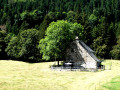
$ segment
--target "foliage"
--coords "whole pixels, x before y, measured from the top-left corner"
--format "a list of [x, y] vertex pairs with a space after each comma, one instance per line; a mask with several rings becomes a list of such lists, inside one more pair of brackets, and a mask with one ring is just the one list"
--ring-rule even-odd
[[49, 12], [44, 18], [43, 22], [41, 24], [39, 30], [40, 28], [40, 39], [44, 38], [45, 34], [45, 32], [47, 28], [52, 21], [61, 20], [59, 19], [64, 19], [66, 17], [66, 13], [64, 12], [61, 13], [61, 14], [58, 12]]
[[[53, 20], [54, 20], [52, 16], [53, 15], [55, 14], [50, 12], [48, 15], [46, 15], [43, 21], [40, 26], [40, 39], [41, 39], [45, 36], [45, 32], [47, 28], [51, 22]], [[51, 14], [52, 14], [52, 15], [51, 16]], [[52, 20], [51, 21], [51, 19], [52, 19]]]
[[69, 22], [73, 22], [74, 21], [75, 13], [76, 12], [71, 11], [70, 10], [67, 14], [66, 20]]
[[19, 58], [35, 60], [39, 57], [40, 57], [38, 46], [39, 38], [39, 31], [34, 29], [29, 29], [27, 30], [22, 31], [18, 36], [16, 36], [12, 37], [12, 38], [8, 44], [7, 48], [6, 49], [7, 54], [12, 58]]
[[[94, 27], [91, 32], [92, 38], [93, 38], [93, 44], [91, 45], [96, 52], [98, 51], [96, 51], [97, 49], [96, 45], [97, 46], [100, 48], [101, 48], [101, 50], [104, 48], [105, 49], [103, 55], [101, 55], [98, 57], [105, 58], [111, 58], [110, 54], [107, 53], [110, 53], [111, 50], [113, 45], [114, 45], [116, 40], [115, 39], [115, 33], [114, 24], [113, 23], [109, 24], [107, 22], [105, 17], [101, 17], [99, 20], [100, 22], [98, 23], [101, 23], [96, 25], [98, 26], [94, 26]], [[96, 42], [97, 39], [97, 43], [95, 43], [94, 42]], [[103, 53], [101, 52], [100, 52], [101, 54]], [[98, 55], [97, 52], [96, 54]], [[100, 42], [99, 40], [100, 38]], [[112, 40], [112, 44], [111, 42]], [[100, 47], [101, 45], [102, 47]]]
[[19, 58], [19, 50], [21, 49], [19, 45], [19, 41], [18, 37], [14, 36], [16, 37], [12, 37], [12, 38], [8, 44], [8, 45], [5, 51], [8, 53], [6, 54], [12, 58]]
[[19, 43], [21, 47], [20, 51], [19, 52], [20, 57], [23, 57], [25, 59], [33, 59], [34, 60], [35, 59], [37, 55], [39, 55], [38, 51], [39, 53], [38, 44], [40, 39], [39, 38], [39, 31], [34, 29], [27, 29], [29, 30], [25, 30], [20, 33], [19, 38], [20, 38]]
[[[25, 23], [24, 22], [28, 23], [28, 27], [31, 28], [32, 27], [36, 27], [34, 26], [38, 24], [39, 25], [43, 19], [43, 13], [42, 12], [38, 10], [33, 10], [35, 11], [29, 12], [26, 11], [21, 13], [19, 19], [21, 19], [21, 22]], [[34, 23], [33, 24], [33, 22], [34, 22]]]
[[73, 22], [81, 23], [82, 17], [80, 13], [76, 13], [74, 18]]
[[120, 59], [120, 37], [119, 35], [117, 42], [118, 43], [114, 46], [113, 47], [112, 51], [111, 49], [111, 54], [113, 58], [118, 59]]
[[[47, 28], [51, 22], [59, 20], [66, 20], [69, 22], [79, 23], [79, 24], [83, 25], [84, 29], [84, 33], [83, 34], [84, 38], [81, 39], [90, 46], [91, 44], [91, 47], [94, 43], [93, 41], [100, 37], [104, 39], [101, 44], [102, 45], [107, 45], [106, 53], [103, 54], [105, 55], [101, 55], [107, 58], [111, 58], [111, 56], [109, 54], [112, 48], [116, 43], [116, 40], [120, 33], [119, 25], [120, 19], [119, 20], [120, 14], [120, 1], [118, 0], [72, 0], [26, 0], [0, 0], [0, 25], [6, 25], [6, 32], [7, 34], [11, 33], [19, 38], [20, 37], [18, 37], [21, 32], [28, 29], [34, 29], [34, 28], [40, 31], [40, 39], [44, 38], [45, 37], [45, 33], [47, 29]], [[8, 41], [3, 49], [3, 46], [0, 46], [3, 51], [4, 51], [4, 49], [9, 42]], [[7, 35], [6, 40], [7, 38], [9, 39], [13, 37], [11, 36]], [[76, 32], [76, 34], [80, 34], [78, 33]], [[96, 50], [95, 48], [92, 49]], [[111, 40], [112, 42], [112, 43], [110, 42]]]
[[107, 45], [103, 43], [103, 38], [102, 37], [98, 37], [98, 38], [94, 40], [92, 45], [95, 51], [96, 55], [100, 57], [104, 57], [105, 53], [106, 55]]
[[4, 51], [6, 47], [6, 42], [5, 44], [4, 38], [5, 38], [7, 34], [4, 30], [0, 30], [0, 59], [2, 59], [6, 57], [6, 55], [5, 51]]
[[41, 50], [39, 51], [43, 54], [42, 58], [43, 56], [43, 59], [48, 60], [52, 58], [50, 57], [61, 58], [62, 58], [65, 53], [66, 48], [68, 47], [70, 42], [73, 40], [74, 40], [75, 36], [78, 34], [80, 36], [82, 36], [83, 28], [80, 24], [74, 23], [74, 24], [66, 22], [68, 21], [61, 20], [63, 21], [52, 22], [47, 29], [46, 33], [46, 37], [45, 38], [40, 40], [39, 46]]
[[97, 17], [93, 14], [91, 14], [89, 18], [89, 21], [91, 25], [95, 25], [97, 22]]
[[116, 36], [117, 38], [120, 34], [120, 22], [118, 22], [115, 27], [116, 29]]

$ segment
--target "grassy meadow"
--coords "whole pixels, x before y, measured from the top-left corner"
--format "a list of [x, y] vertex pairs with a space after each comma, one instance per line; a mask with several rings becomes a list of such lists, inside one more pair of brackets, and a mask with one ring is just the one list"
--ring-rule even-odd
[[[55, 63], [56, 62], [52, 62], [36, 63], [32, 64], [18, 61], [14, 61], [8, 60], [10, 61], [5, 60], [1, 60], [0, 63], [0, 90], [120, 90], [119, 88], [120, 80], [120, 75], [119, 70], [120, 72], [120, 61], [116, 60], [108, 60], [103, 62], [104, 65], [106, 65], [108, 70], [95, 72], [87, 72], [81, 71], [83, 72], [77, 71], [55, 71], [50, 69], [49, 66]], [[109, 66], [111, 66], [112, 65], [111, 69]], [[112, 70], [109, 70], [110, 69]]]
[[110, 90], [120, 90], [120, 76], [118, 76], [114, 78], [109, 82], [106, 83], [102, 86]]

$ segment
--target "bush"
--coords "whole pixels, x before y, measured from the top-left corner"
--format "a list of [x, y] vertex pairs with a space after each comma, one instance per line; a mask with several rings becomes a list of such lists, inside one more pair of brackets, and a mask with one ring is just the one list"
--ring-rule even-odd
[[118, 36], [117, 44], [114, 46], [113, 45], [113, 49], [111, 51], [111, 56], [115, 59], [120, 59], [120, 36]]
[[35, 29], [30, 29], [22, 31], [19, 35], [12, 38], [8, 44], [7, 48], [6, 49], [7, 54], [11, 57], [14, 58], [21, 58], [25, 60], [30, 59], [28, 60], [32, 60], [29, 62], [33, 61], [37, 61], [35, 60], [39, 61], [37, 60], [39, 56], [40, 57], [38, 46], [39, 40], [40, 40], [39, 37], [39, 31]]
[[0, 59], [4, 59], [6, 56], [6, 55], [5, 51], [4, 51], [6, 47], [6, 42], [5, 44], [4, 38], [5, 38], [7, 34], [4, 30], [0, 30]]

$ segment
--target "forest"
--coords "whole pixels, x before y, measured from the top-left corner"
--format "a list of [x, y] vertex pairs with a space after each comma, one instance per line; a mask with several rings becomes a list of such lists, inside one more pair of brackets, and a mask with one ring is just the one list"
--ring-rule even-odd
[[5, 27], [5, 30], [0, 29], [0, 60], [7, 59], [20, 60], [29, 62], [50, 61], [55, 59], [64, 60], [65, 52], [65, 50], [69, 44], [74, 38], [76, 35], [94, 50], [97, 57], [101, 58], [101, 59], [105, 58], [109, 59], [111, 58], [116, 59], [120, 59], [120, 0], [0, 0], [0, 27]]

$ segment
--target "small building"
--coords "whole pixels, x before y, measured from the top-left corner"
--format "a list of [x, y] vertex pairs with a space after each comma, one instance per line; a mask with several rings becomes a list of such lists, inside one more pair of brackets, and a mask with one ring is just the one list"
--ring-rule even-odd
[[73, 41], [70, 45], [70, 46], [66, 51], [66, 61], [64, 62], [72, 62], [74, 67], [81, 67], [89, 69], [97, 69], [101, 62], [94, 54], [94, 51], [83, 42], [84, 41], [79, 40], [78, 36], [77, 38], [76, 36], [75, 41]]

